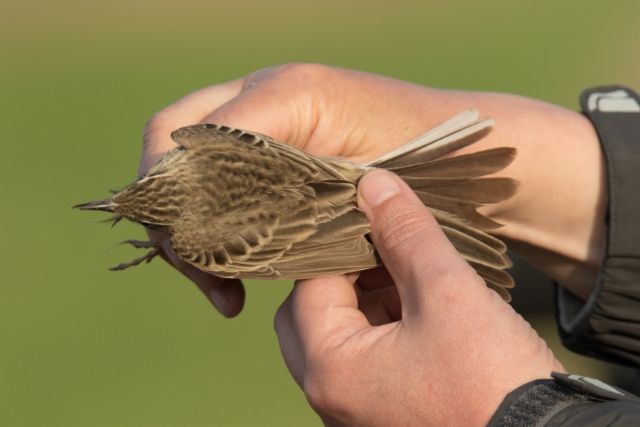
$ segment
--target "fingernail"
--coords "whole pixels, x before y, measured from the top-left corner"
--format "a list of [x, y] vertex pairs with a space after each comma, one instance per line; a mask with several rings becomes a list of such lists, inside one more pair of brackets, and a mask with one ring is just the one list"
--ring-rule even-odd
[[223, 310], [227, 302], [227, 298], [226, 297], [223, 293], [216, 289], [214, 289], [210, 291], [209, 295], [211, 300], [214, 305], [219, 311]]
[[389, 172], [382, 170], [376, 170], [368, 173], [361, 179], [358, 189], [359, 194], [365, 203], [370, 207], [375, 207], [381, 204], [388, 199], [401, 193], [400, 188]]

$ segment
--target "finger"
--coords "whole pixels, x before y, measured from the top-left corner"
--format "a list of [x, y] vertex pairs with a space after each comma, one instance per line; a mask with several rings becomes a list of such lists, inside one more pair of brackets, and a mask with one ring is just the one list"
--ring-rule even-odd
[[242, 90], [244, 83], [244, 77], [229, 82], [201, 89], [186, 96], [155, 114], [146, 124], [143, 139], [143, 153], [138, 175], [144, 174], [164, 153], [177, 145], [170, 137], [171, 132], [182, 127], [202, 122], [210, 113], [238, 95]]
[[264, 134], [277, 140], [283, 141], [303, 149], [311, 138], [316, 127], [318, 118], [317, 104], [315, 100], [316, 92], [306, 87], [302, 87], [304, 93], [295, 89], [294, 76], [286, 72], [286, 67], [276, 67], [262, 70], [247, 76], [242, 93], [208, 115], [203, 121], [209, 123], [220, 124]]
[[358, 205], [366, 214], [371, 223], [371, 237], [386, 267], [398, 288], [403, 310], [403, 318], [407, 317], [407, 312], [426, 313], [430, 302], [442, 303], [443, 298], [452, 298], [462, 292], [469, 286], [477, 286], [482, 280], [462, 258], [448, 240], [435, 220], [422, 203], [406, 184], [397, 176], [385, 170], [375, 170], [364, 175], [358, 186]]
[[197, 285], [200, 290], [211, 302], [218, 311], [225, 317], [230, 318], [237, 316], [242, 311], [246, 296], [244, 285], [240, 279], [227, 279], [218, 277], [205, 272], [191, 266], [185, 270], [178, 270], [182, 273]]
[[274, 326], [278, 339], [280, 348], [287, 367], [297, 384], [302, 388], [305, 369], [305, 363], [300, 342], [293, 324], [292, 299], [292, 293], [290, 293], [277, 311], [274, 320]]
[[[222, 283], [218, 282], [220, 278], [207, 273], [201, 272], [206, 276], [200, 281], [196, 283], [201, 291], [212, 301], [214, 305], [223, 316], [230, 318], [237, 316], [243, 309], [246, 297], [245, 287], [240, 279], [223, 279]], [[205, 286], [200, 285], [205, 282]], [[208, 279], [208, 282], [204, 281]]]
[[292, 295], [292, 304], [293, 322], [305, 355], [318, 355], [331, 348], [339, 345], [357, 332], [370, 326], [364, 314], [358, 310], [358, 304], [356, 292], [352, 283], [345, 275], [324, 278], [307, 280], [296, 282]]
[[242, 283], [239, 279], [226, 279], [214, 276], [198, 269], [182, 260], [176, 255], [171, 246], [169, 236], [165, 234], [151, 230], [146, 230], [151, 238], [160, 243], [163, 250], [161, 254], [162, 258], [175, 268], [181, 273], [195, 283], [205, 296], [221, 314], [228, 318], [235, 317], [242, 311], [245, 300], [245, 289]]
[[382, 289], [377, 289], [370, 292], [364, 297], [359, 306], [360, 311], [365, 315], [369, 323], [373, 326], [377, 326], [382, 325], [400, 320], [402, 316], [400, 299], [397, 288], [393, 287], [389, 287]]

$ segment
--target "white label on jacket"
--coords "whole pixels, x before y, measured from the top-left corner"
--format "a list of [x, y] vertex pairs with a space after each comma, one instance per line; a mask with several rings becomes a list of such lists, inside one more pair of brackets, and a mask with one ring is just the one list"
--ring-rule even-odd
[[602, 112], [636, 112], [640, 113], [640, 106], [634, 98], [631, 98], [627, 92], [623, 90], [618, 90], [606, 93], [598, 93], [596, 92], [591, 94], [588, 99], [588, 107], [590, 111], [598, 110]]
[[587, 383], [593, 386], [597, 387], [606, 391], [612, 393], [620, 395], [624, 395], [624, 394], [607, 384], [599, 380], [587, 377], [571, 374], [568, 378], [575, 381]]

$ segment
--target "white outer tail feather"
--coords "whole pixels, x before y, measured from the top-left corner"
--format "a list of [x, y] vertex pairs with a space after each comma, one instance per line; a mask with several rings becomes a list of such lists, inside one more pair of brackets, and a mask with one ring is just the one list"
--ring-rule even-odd
[[430, 151], [448, 144], [483, 129], [495, 126], [495, 120], [491, 118], [486, 118], [478, 119], [480, 113], [475, 108], [471, 108], [464, 111], [434, 128], [424, 134], [396, 149], [368, 163], [366, 166], [370, 167], [374, 167], [380, 164], [409, 153], [414, 153]]

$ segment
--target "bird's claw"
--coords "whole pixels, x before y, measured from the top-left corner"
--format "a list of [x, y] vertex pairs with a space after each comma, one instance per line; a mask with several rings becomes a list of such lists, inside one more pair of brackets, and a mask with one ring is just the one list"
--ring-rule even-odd
[[121, 244], [130, 244], [136, 248], [154, 248], [144, 256], [137, 258], [132, 261], [127, 263], [123, 263], [115, 267], [110, 268], [111, 271], [116, 271], [123, 270], [136, 265], [140, 264], [145, 261], [149, 263], [152, 259], [161, 254], [162, 250], [158, 242], [152, 240], [148, 241], [131, 240], [127, 240], [120, 243]]

